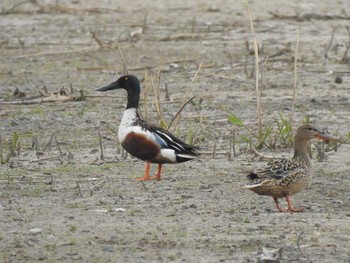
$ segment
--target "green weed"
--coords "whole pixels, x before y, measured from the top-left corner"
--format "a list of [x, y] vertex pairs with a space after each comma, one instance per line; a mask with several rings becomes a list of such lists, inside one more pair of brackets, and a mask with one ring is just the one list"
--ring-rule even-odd
[[259, 149], [263, 148], [264, 146], [270, 149], [274, 149], [278, 147], [282, 147], [286, 148], [291, 146], [293, 142], [293, 133], [291, 124], [279, 112], [279, 120], [277, 123], [277, 127], [273, 127], [271, 123], [261, 129], [261, 132], [255, 130], [251, 127], [245, 124], [242, 119], [238, 117], [233, 113], [229, 114], [228, 121], [234, 125], [237, 126], [243, 130], [243, 132], [240, 137], [240, 142], [247, 143], [249, 147], [253, 147]]
[[20, 151], [19, 134], [16, 132], [14, 132], [11, 137], [11, 138], [6, 139], [4, 144], [2, 139], [0, 136], [0, 163], [3, 164], [7, 163], [10, 161], [11, 157], [17, 156], [18, 155]]
[[72, 209], [81, 208], [82, 206], [82, 204], [78, 202], [71, 202], [73, 203], [69, 203], [64, 206], [67, 208]]
[[79, 228], [75, 225], [70, 225], [69, 227], [69, 231], [73, 233], [77, 231], [76, 230]]
[[44, 246], [47, 250], [48, 251], [52, 252], [56, 250], [57, 247], [56, 244], [45, 244]]
[[251, 127], [247, 126], [244, 122], [233, 113], [232, 112], [228, 118], [228, 121], [236, 126], [243, 128], [243, 130], [248, 134], [245, 134], [241, 135], [241, 141], [249, 144], [249, 146], [254, 146], [254, 148], [259, 149], [260, 149], [264, 146], [271, 148], [270, 145], [267, 144], [267, 140], [270, 136], [272, 131], [272, 127], [267, 127], [258, 132], [254, 131]]

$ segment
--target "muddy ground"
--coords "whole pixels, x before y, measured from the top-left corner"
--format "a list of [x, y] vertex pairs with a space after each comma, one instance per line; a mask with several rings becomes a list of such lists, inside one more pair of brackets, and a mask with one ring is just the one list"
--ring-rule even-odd
[[[57, 1], [40, 1], [36, 3], [2, 0], [1, 4], [0, 61], [0, 121], [3, 163], [0, 167], [0, 262], [262, 262], [267, 258], [274, 262], [350, 262], [350, 203], [349, 186], [350, 145], [346, 142], [335, 151], [327, 152], [325, 162], [318, 161], [314, 142], [312, 148], [315, 173], [312, 185], [306, 190], [292, 197], [294, 205], [307, 207], [303, 213], [278, 213], [271, 198], [259, 196], [239, 188], [246, 183], [245, 171], [265, 164], [251, 152], [242, 138], [246, 131], [228, 122], [227, 117], [232, 111], [256, 132], [257, 123], [254, 67], [254, 56], [251, 48], [252, 38], [244, 1], [138, 1]], [[260, 71], [263, 77], [263, 124], [276, 130], [280, 112], [289, 121], [292, 115], [295, 48], [299, 31], [298, 70], [293, 129], [307, 119], [341, 138], [345, 138], [349, 132], [350, 108], [348, 34], [350, 2], [346, 0], [332, 1], [283, 1], [250, 1], [255, 32], [260, 44]], [[165, 165], [162, 180], [142, 183], [135, 181], [144, 173], [144, 163], [125, 155], [118, 142], [116, 132], [125, 104], [125, 93], [118, 91], [102, 94], [93, 90], [116, 79], [115, 70], [122, 75], [123, 67], [118, 50], [118, 41], [129, 73], [139, 76], [143, 84], [148, 83], [147, 101], [141, 100], [142, 113], [154, 122], [158, 121], [149, 75], [153, 77], [157, 92], [160, 72], [160, 106], [165, 121], [169, 123], [186, 98], [195, 97], [182, 112], [180, 120], [173, 132], [183, 139], [191, 141], [201, 147], [202, 155], [199, 160], [177, 165]], [[279, 140], [275, 149], [264, 147], [260, 150], [264, 155], [291, 156], [292, 148], [285, 148]], [[16, 155], [7, 160], [10, 140], [15, 144], [14, 151]], [[62, 88], [66, 89], [62, 97], [52, 94]], [[231, 149], [235, 133], [235, 157]], [[104, 155], [102, 160], [99, 133]]]

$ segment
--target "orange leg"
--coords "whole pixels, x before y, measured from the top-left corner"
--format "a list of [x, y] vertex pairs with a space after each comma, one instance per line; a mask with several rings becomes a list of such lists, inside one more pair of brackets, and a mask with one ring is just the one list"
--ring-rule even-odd
[[291, 196], [286, 196], [286, 200], [288, 204], [288, 212], [300, 212], [304, 210], [303, 206], [302, 208], [294, 208], [291, 202], [290, 197]]
[[276, 204], [276, 206], [280, 213], [281, 212], [286, 212], [286, 210], [281, 207], [278, 201], [278, 198], [277, 197], [273, 197], [274, 200]]
[[148, 180], [155, 179], [159, 180], [161, 177], [162, 164], [160, 162], [158, 165], [158, 171], [156, 176], [152, 176], [152, 177], [149, 176], [150, 168], [150, 162], [146, 162], [146, 165], [144, 177], [140, 178], [137, 178], [138, 181], [144, 181]]
[[158, 170], [157, 175], [150, 178], [151, 179], [155, 179], [159, 180], [161, 177], [162, 165], [160, 162], [158, 165]]
[[139, 178], [136, 179], [140, 181], [150, 180], [149, 172], [150, 170], [150, 162], [146, 162], [146, 166], [144, 176], [145, 177]]

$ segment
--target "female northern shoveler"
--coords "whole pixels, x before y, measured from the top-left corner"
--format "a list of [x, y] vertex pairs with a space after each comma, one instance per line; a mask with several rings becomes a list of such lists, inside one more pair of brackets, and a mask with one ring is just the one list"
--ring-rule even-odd
[[250, 180], [249, 185], [243, 186], [260, 195], [265, 195], [272, 196], [276, 204], [277, 209], [281, 212], [285, 212], [286, 211], [279, 206], [278, 198], [285, 198], [288, 205], [287, 212], [298, 212], [303, 210], [305, 208], [294, 208], [291, 203], [290, 196], [303, 190], [309, 185], [312, 177], [311, 160], [307, 153], [307, 142], [312, 139], [316, 138], [322, 140], [336, 140], [337, 138], [325, 133], [314, 126], [310, 125], [302, 125], [297, 130], [294, 139], [294, 155], [292, 159], [279, 159], [268, 162], [266, 167], [256, 169], [246, 177]]
[[[140, 95], [140, 83], [137, 77], [132, 75], [126, 75], [121, 77], [116, 81], [104, 87], [97, 89], [97, 91], [104, 91], [116, 89], [122, 89], [126, 90], [128, 99], [127, 105], [125, 110], [119, 127], [118, 136], [120, 142], [124, 149], [133, 156], [147, 162], [144, 177], [137, 179], [139, 180], [160, 179], [161, 177], [162, 164], [167, 163], [179, 163], [191, 160], [199, 156], [195, 146], [189, 145], [178, 139], [166, 130], [146, 122], [139, 117], [138, 110]], [[158, 163], [158, 171], [156, 176], [152, 177], [149, 176], [150, 167], [150, 163]]]

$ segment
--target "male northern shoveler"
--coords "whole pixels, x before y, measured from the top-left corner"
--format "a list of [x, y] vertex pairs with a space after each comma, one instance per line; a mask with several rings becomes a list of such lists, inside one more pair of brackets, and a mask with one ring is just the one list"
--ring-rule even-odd
[[[140, 180], [161, 179], [162, 164], [167, 163], [179, 163], [188, 161], [198, 157], [198, 153], [196, 151], [197, 147], [185, 143], [177, 138], [166, 130], [146, 122], [139, 117], [138, 110], [141, 89], [140, 87], [140, 83], [137, 77], [132, 75], [126, 75], [121, 77], [116, 81], [104, 87], [97, 89], [97, 91], [104, 91], [116, 89], [126, 89], [128, 102], [119, 127], [118, 136], [120, 142], [124, 149], [133, 156], [146, 162], [146, 167], [144, 177], [137, 179]], [[149, 177], [150, 163], [158, 163], [158, 171], [156, 176]]]
[[265, 195], [272, 196], [276, 204], [277, 209], [281, 212], [285, 212], [287, 210], [282, 209], [278, 202], [278, 198], [285, 198], [288, 205], [287, 212], [298, 212], [303, 210], [305, 208], [294, 208], [291, 203], [290, 196], [303, 190], [309, 185], [312, 177], [311, 161], [309, 156], [307, 153], [307, 142], [312, 139], [329, 140], [337, 140], [334, 136], [325, 133], [319, 129], [312, 125], [302, 125], [297, 130], [294, 139], [294, 155], [292, 159], [278, 159], [270, 161], [267, 163], [266, 167], [256, 169], [246, 177], [249, 179], [249, 185], [244, 186], [243, 188], [247, 188], [260, 195]]

